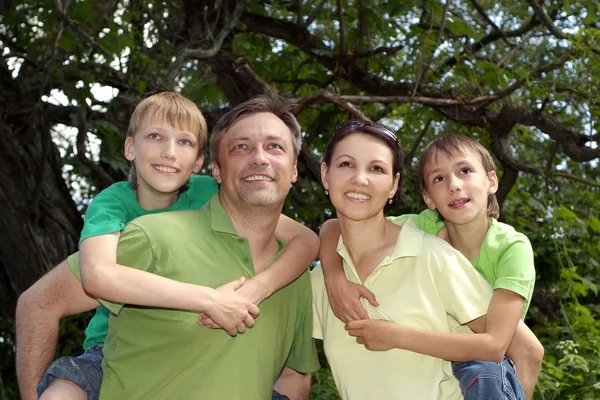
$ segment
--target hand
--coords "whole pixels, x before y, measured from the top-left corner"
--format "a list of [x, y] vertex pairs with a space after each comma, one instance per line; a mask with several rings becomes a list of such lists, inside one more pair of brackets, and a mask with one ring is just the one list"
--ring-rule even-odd
[[392, 349], [398, 347], [396, 343], [398, 338], [401, 333], [401, 326], [390, 321], [382, 320], [361, 320], [359, 321], [353, 321], [346, 324], [346, 329], [350, 336], [357, 337], [356, 342], [365, 346], [368, 350], [375, 351], [383, 351]]
[[266, 293], [265, 286], [257, 279], [257, 276], [255, 276], [245, 282], [245, 284], [238, 288], [236, 291], [237, 294], [253, 303], [258, 306], [266, 297], [267, 291]]
[[245, 278], [241, 277], [214, 290], [213, 295], [213, 303], [205, 313], [212, 323], [212, 327], [203, 322], [202, 313], [199, 317], [199, 324], [213, 328], [221, 328], [225, 330], [232, 336], [245, 332], [246, 327], [252, 327], [254, 324], [254, 318], [258, 316], [259, 312], [258, 307], [235, 292], [245, 283]]
[[345, 277], [332, 280], [326, 281], [326, 287], [329, 300], [332, 309], [336, 317], [346, 324], [352, 321], [364, 320], [369, 318], [367, 313], [360, 301], [361, 296], [366, 298], [373, 307], [379, 306], [374, 294], [368, 289], [365, 286], [348, 281]]

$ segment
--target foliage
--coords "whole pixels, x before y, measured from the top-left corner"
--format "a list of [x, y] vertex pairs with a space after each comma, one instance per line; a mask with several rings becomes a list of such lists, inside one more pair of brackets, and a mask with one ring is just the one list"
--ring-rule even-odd
[[[78, 217], [94, 194], [111, 183], [123, 179], [129, 167], [122, 156], [122, 144], [131, 110], [143, 96], [162, 90], [178, 90], [199, 104], [210, 125], [228, 108], [260, 92], [268, 84], [276, 87], [283, 96], [296, 101], [307, 150], [299, 159], [300, 180], [292, 190], [285, 212], [316, 230], [333, 212], [319, 184], [319, 159], [334, 125], [349, 118], [369, 118], [395, 126], [407, 158], [403, 186], [409, 198], [392, 212], [418, 212], [423, 206], [415, 174], [418, 157], [425, 144], [443, 133], [464, 134], [478, 139], [491, 150], [499, 166], [502, 219], [529, 236], [535, 251], [538, 280], [528, 320], [547, 350], [536, 396], [543, 399], [600, 399], [599, 288], [600, 226], [598, 100], [600, 85], [600, 8], [596, 0], [408, 1], [347, 0], [343, 2], [312, 0], [237, 1], [59, 0], [0, 1], [0, 86], [0, 134], [4, 145], [21, 144], [14, 153], [29, 155], [48, 170], [43, 175], [31, 173], [31, 164], [3, 174], [0, 195], [23, 180], [25, 192], [45, 183], [55, 191], [42, 193], [40, 203], [63, 195], [63, 205], [48, 205], [59, 221]], [[40, 235], [20, 242], [24, 254], [38, 254], [35, 262], [0, 260], [0, 275], [11, 283], [0, 281], [2, 305], [0, 394], [6, 398], [15, 398], [14, 372], [11, 365], [14, 337], [11, 321], [17, 296], [37, 275], [14, 272], [49, 267], [63, 256], [50, 251], [54, 245], [71, 246], [62, 252], [73, 251], [77, 233], [53, 220], [47, 222], [28, 209], [19, 214], [3, 204], [0, 221], [18, 214], [16, 225]], [[60, 354], [78, 354], [82, 319], [63, 322]], [[337, 398], [329, 370], [325, 369], [314, 376], [313, 399]], [[0, 235], [0, 255], [10, 255], [16, 247]], [[39, 139], [53, 139], [45, 153]], [[0, 151], [1, 164], [12, 166], [12, 162]], [[65, 180], [57, 183], [48, 171]], [[62, 234], [71, 240], [53, 241]]]

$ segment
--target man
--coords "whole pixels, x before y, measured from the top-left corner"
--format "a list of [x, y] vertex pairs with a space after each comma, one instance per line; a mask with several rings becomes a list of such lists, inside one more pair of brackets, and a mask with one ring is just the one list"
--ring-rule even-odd
[[[283, 246], [275, 240], [273, 232], [290, 185], [297, 177], [296, 161], [300, 146], [300, 129], [289, 109], [276, 98], [263, 96], [244, 103], [230, 111], [216, 126], [211, 142], [214, 177], [221, 186], [219, 192], [202, 209], [142, 217], [127, 226], [121, 237], [119, 248], [119, 263], [187, 282], [217, 287], [240, 275], [251, 276], [270, 263]], [[205, 398], [270, 399], [274, 380], [276, 390], [292, 399], [308, 398], [311, 373], [318, 368], [311, 332], [310, 282], [305, 274], [263, 302], [261, 314], [253, 328], [233, 338], [223, 331], [198, 327], [196, 314], [187, 312], [106, 304], [115, 314], [111, 315], [109, 335], [104, 349], [105, 363], [101, 398]], [[50, 341], [56, 340], [57, 318], [97, 306], [97, 302], [86, 297], [72, 273], [52, 271], [39, 287], [50, 295], [55, 292], [58, 297], [44, 299], [45, 305], [36, 304], [33, 294], [19, 304], [19, 350], [46, 352], [54, 347], [41, 337], [48, 334], [41, 329], [50, 329]], [[40, 322], [38, 314], [28, 318], [28, 308], [47, 311]], [[70, 289], [69, 299], [65, 303], [59, 294]], [[65, 280], [56, 279], [60, 273]]]

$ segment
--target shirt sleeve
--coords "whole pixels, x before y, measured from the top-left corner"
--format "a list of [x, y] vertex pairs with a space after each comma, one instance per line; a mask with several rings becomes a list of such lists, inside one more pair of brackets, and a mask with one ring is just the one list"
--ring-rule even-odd
[[444, 221], [442, 220], [437, 211], [432, 211], [427, 209], [418, 214], [404, 214], [399, 216], [391, 217], [387, 219], [396, 224], [399, 224], [406, 219], [410, 219], [419, 229], [429, 234], [436, 235], [445, 225]]
[[525, 299], [528, 299], [535, 283], [535, 276], [534, 257], [532, 248], [528, 240], [521, 239], [516, 241], [506, 248], [500, 256], [497, 268], [497, 276], [494, 285], [494, 289], [504, 289], [512, 291], [520, 295]]
[[446, 312], [461, 324], [465, 324], [486, 314], [488, 306], [492, 296], [492, 288], [463, 255], [443, 241], [440, 246], [428, 245], [423, 247], [431, 249], [428, 253], [430, 261], [430, 267], [433, 274], [439, 295], [446, 308]]
[[313, 328], [313, 320], [312, 293], [310, 283], [309, 271], [307, 270], [300, 279], [304, 281], [299, 287], [302, 291], [298, 304], [298, 313], [299, 317], [293, 344], [287, 361], [285, 366], [302, 373], [311, 373], [317, 371], [320, 367], [317, 354], [315, 342], [312, 336]]
[[322, 320], [321, 313], [323, 302], [323, 298], [325, 290], [324, 287], [324, 279], [322, 269], [319, 263], [311, 272], [311, 286], [313, 299], [312, 303], [313, 313], [313, 332], [312, 334], [313, 338], [322, 340], [323, 336], [321, 320]]
[[[117, 254], [117, 262], [118, 264], [146, 271], [153, 265], [155, 261], [154, 246], [152, 246], [149, 238], [143, 229], [134, 223], [128, 223], [121, 234]], [[118, 315], [123, 308], [123, 304], [109, 301], [98, 298], [98, 301], [113, 313]]]
[[80, 238], [79, 245], [84, 240], [90, 237], [102, 235], [111, 233], [121, 231], [130, 219], [127, 212], [124, 201], [116, 194], [114, 185], [96, 195], [88, 207], [84, 222], [84, 226]]

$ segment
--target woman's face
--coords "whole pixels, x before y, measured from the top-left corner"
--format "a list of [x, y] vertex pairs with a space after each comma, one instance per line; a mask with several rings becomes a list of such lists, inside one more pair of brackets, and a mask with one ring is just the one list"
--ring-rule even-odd
[[321, 172], [323, 185], [329, 192], [330, 199], [338, 214], [353, 220], [365, 220], [382, 212], [385, 205], [389, 198], [393, 197], [397, 189], [400, 174], [393, 175], [393, 154], [391, 149], [381, 140], [367, 134], [355, 133], [350, 133], [338, 143], [332, 154], [330, 166], [321, 163]]

